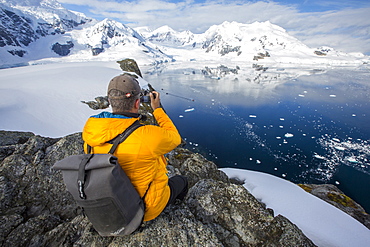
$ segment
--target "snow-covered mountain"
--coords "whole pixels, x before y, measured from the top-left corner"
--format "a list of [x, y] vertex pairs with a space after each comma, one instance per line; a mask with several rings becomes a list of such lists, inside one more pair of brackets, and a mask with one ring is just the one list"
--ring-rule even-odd
[[167, 26], [162, 27], [150, 32], [144, 32], [144, 36], [149, 40], [158, 45], [170, 46], [166, 53], [179, 54], [183, 60], [190, 57], [184, 57], [184, 53], [183, 49], [197, 51], [192, 53], [194, 59], [214, 58], [227, 59], [231, 59], [234, 61], [243, 61], [256, 62], [263, 59], [268, 63], [287, 63], [310, 64], [324, 63], [327, 64], [363, 63], [362, 59], [369, 60], [363, 54], [357, 53], [349, 54], [337, 51], [331, 47], [310, 48], [292, 36], [288, 34], [286, 30], [269, 22], [255, 22], [251, 24], [245, 24], [226, 21], [219, 25], [213, 25], [204, 34], [194, 34], [189, 31], [177, 32]]
[[[33, 60], [47, 59], [53, 61], [61, 57], [63, 61], [70, 60], [78, 61], [91, 59], [96, 60], [119, 59], [132, 56], [137, 57], [138, 61], [144, 60], [152, 63], [173, 61], [171, 57], [164, 54], [154, 45], [147, 41], [131, 28], [121, 23], [107, 19], [100, 21], [85, 17], [83, 14], [65, 9], [56, 0], [0, 0], [0, 67], [10, 67], [19, 64], [26, 64]], [[93, 57], [99, 55], [99, 58]]]
[[237, 56], [242, 56], [245, 54], [252, 55], [272, 53], [276, 51], [281, 51], [292, 52], [297, 51], [307, 53], [311, 52], [309, 48], [295, 38], [287, 34], [287, 32], [282, 28], [267, 21], [268, 22], [257, 22], [250, 24], [243, 24], [235, 22], [225, 22], [220, 25], [215, 25], [209, 28], [204, 34], [204, 41], [201, 45], [202, 49], [204, 49], [208, 52], [213, 52], [222, 55], [233, 53]]
[[199, 36], [200, 35], [196, 35], [189, 31], [178, 32], [174, 30], [170, 27], [166, 25], [165, 25], [153, 31], [149, 31], [148, 29], [138, 29], [146, 39], [152, 42], [164, 45], [175, 46], [186, 46], [195, 42], [197, 36]]
[[55, 0], [0, 0], [0, 43], [2, 63], [6, 63], [3, 58], [9, 58], [10, 61], [15, 60], [8, 56], [8, 53], [16, 57], [26, 57], [28, 51], [24, 48], [46, 36], [62, 34], [90, 21], [92, 20], [82, 14], [70, 11], [64, 8]]
[[134, 57], [140, 60], [149, 60], [153, 63], [160, 62], [167, 62], [172, 61], [172, 57], [168, 56], [160, 51], [156, 46], [146, 40], [138, 33], [133, 29], [123, 24], [112, 20], [106, 19], [102, 21], [95, 21], [80, 30], [73, 30], [62, 37], [65, 39], [65, 46], [70, 41], [77, 45], [76, 49], [71, 49], [71, 59], [86, 60], [93, 59], [90, 57], [99, 55], [96, 60], [115, 59], [115, 60], [127, 57]]
[[247, 62], [259, 67], [262, 62], [264, 66], [271, 64], [323, 65], [358, 65], [369, 62], [369, 58], [361, 54], [349, 54], [336, 51], [331, 47], [310, 48], [289, 34], [282, 28], [269, 22], [257, 22], [250, 24], [245, 24], [234, 22], [225, 22], [219, 25], [211, 26], [205, 33], [195, 34], [189, 31], [177, 32], [168, 26], [164, 26], [152, 31], [144, 27], [135, 30], [119, 22], [107, 19], [99, 21], [87, 17], [82, 14], [65, 9], [55, 0], [0, 0], [0, 68], [15, 66], [20, 63], [25, 65], [34, 63], [101, 60], [118, 60], [129, 57], [134, 58], [141, 64], [154, 64], [173, 61], [198, 61], [204, 63], [211, 62], [222, 64], [230, 62], [239, 64]]

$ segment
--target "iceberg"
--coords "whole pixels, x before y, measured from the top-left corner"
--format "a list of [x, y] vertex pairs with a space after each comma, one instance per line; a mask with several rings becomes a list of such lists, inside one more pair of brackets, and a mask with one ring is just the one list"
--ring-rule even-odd
[[190, 112], [195, 110], [195, 108], [190, 108], [188, 109], [187, 109], [183, 112]]

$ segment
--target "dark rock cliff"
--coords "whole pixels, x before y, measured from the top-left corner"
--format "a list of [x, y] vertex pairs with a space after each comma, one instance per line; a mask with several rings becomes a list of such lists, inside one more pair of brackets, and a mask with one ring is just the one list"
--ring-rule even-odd
[[190, 189], [184, 202], [179, 202], [169, 207], [157, 218], [144, 224], [132, 235], [124, 237], [100, 237], [86, 218], [82, 216], [72, 198], [66, 190], [60, 173], [50, 168], [55, 162], [70, 155], [82, 153], [82, 142], [80, 132], [59, 139], [45, 138], [29, 133], [0, 131], [0, 225], [0, 246], [7, 246], [315, 246], [303, 233], [300, 229], [283, 216], [275, 216], [250, 194], [244, 187], [231, 180], [212, 163], [201, 156], [179, 147], [168, 155], [169, 161], [168, 167], [170, 175], [181, 174], [189, 177]]

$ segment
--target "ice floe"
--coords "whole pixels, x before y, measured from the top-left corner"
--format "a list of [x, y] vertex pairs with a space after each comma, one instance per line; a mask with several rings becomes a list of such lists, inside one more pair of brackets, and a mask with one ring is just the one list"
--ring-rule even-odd
[[316, 154], [312, 157], [314, 157], [318, 159], [324, 160], [327, 159], [323, 156]]
[[342, 151], [346, 150], [346, 148], [344, 147], [338, 146], [334, 146], [335, 149]]
[[[335, 136], [334, 138], [329, 135], [324, 135], [316, 140], [322, 147], [326, 151], [325, 158], [325, 162], [320, 166], [321, 170], [322, 179], [329, 180], [335, 173], [339, 164], [342, 164], [354, 167], [358, 170], [369, 174], [370, 172], [369, 168], [370, 150], [370, 144], [368, 140], [354, 139], [350, 137], [347, 138], [347, 140], [341, 140]], [[313, 156], [317, 158], [323, 157], [318, 155]]]
[[184, 112], [190, 112], [195, 110], [195, 108], [191, 108], [184, 110]]
[[286, 133], [284, 136], [287, 138], [292, 138], [294, 135], [291, 133]]

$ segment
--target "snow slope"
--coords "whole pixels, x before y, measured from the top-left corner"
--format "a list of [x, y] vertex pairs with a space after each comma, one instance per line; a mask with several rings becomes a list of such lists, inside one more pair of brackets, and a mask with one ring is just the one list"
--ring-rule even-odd
[[90, 115], [97, 113], [79, 101], [85, 100], [92, 100], [99, 95], [106, 95], [106, 87], [109, 80], [116, 75], [120, 74], [119, 66], [112, 63], [91, 63], [71, 63], [30, 66], [0, 70], [0, 110], [1, 114], [0, 125], [0, 129], [31, 131], [37, 134], [52, 137], [59, 137], [80, 131], [86, 120]]
[[[71, 63], [39, 65], [5, 69], [0, 70], [0, 115], [0, 129], [7, 130], [30, 131], [43, 136], [60, 137], [76, 132], [80, 132], [87, 118], [98, 113], [79, 101], [84, 100], [92, 100], [99, 95], [105, 95], [107, 84], [111, 78], [121, 73], [118, 64], [111, 62], [90, 62], [88, 63]], [[244, 186], [258, 199], [274, 210], [275, 214], [281, 214], [285, 216], [300, 228], [311, 239], [319, 246], [328, 247], [332, 246], [365, 247], [370, 243], [370, 231], [361, 224], [343, 212], [311, 195], [288, 181], [266, 174], [244, 170], [228, 169], [222, 169], [231, 177], [237, 177], [245, 182]], [[144, 85], [146, 81], [142, 80], [140, 84]]]

